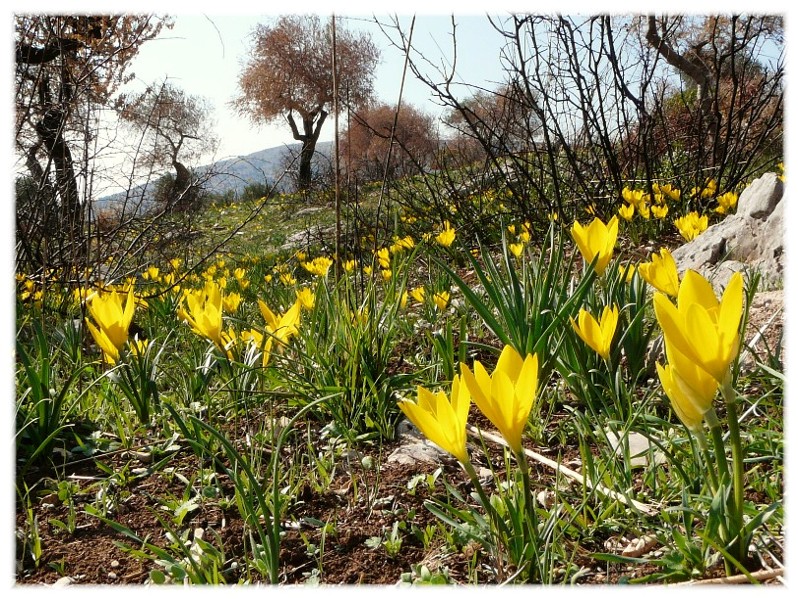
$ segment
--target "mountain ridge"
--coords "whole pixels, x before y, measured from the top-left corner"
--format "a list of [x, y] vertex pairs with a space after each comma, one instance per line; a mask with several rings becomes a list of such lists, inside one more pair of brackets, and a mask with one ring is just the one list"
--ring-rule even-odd
[[[278, 191], [288, 191], [292, 182], [283, 174], [287, 158], [291, 152], [298, 152], [302, 145], [298, 143], [271, 147], [248, 154], [223, 159], [193, 168], [192, 171], [197, 178], [203, 181], [203, 188], [206, 192], [222, 195], [230, 193], [239, 196], [248, 185], [259, 183], [270, 185], [277, 184]], [[104, 196], [94, 201], [94, 208], [98, 211], [123, 204], [133, 207], [142, 206], [145, 210], [152, 206], [155, 183], [159, 178], [172, 172], [168, 171], [155, 176], [146, 183], [139, 184], [129, 190]], [[318, 142], [313, 160], [318, 168], [320, 161], [328, 161], [332, 148], [332, 142]]]

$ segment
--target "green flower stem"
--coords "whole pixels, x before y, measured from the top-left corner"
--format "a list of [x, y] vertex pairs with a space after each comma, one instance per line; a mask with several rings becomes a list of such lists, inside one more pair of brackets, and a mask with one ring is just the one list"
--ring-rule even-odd
[[703, 456], [704, 467], [701, 468], [704, 469], [708, 472], [709, 478], [710, 489], [713, 495], [718, 491], [718, 479], [714, 468], [708, 466], [712, 463], [712, 462], [706, 437], [701, 429], [693, 433], [701, 452], [702, 453], [697, 455]]
[[505, 523], [490, 501], [481, 485], [477, 474], [470, 460], [466, 462], [461, 462], [480, 498], [482, 504], [493, 524], [491, 528], [495, 539], [497, 567], [502, 573], [502, 539], [508, 537], [508, 531]]
[[743, 527], [744, 462], [737, 410], [737, 397], [731, 382], [731, 376], [727, 376], [720, 388], [726, 407], [730, 442], [732, 453], [732, 467], [733, 471], [732, 478], [733, 531], [737, 537], [732, 552], [742, 564], [746, 559], [747, 548], [743, 546], [741, 534]]
[[[710, 429], [712, 439], [715, 452], [715, 462], [717, 471], [717, 475], [715, 493], [719, 492], [730, 482], [730, 477], [721, 428], [721, 424], [713, 407], [705, 413], [704, 417]], [[734, 535], [730, 533], [736, 518], [733, 512], [733, 505], [730, 513], [720, 521], [720, 536], [727, 544], [729, 540]], [[728, 568], [727, 563], [727, 574], [731, 574]], [[708, 470], [712, 470], [711, 466]]]
[[530, 528], [529, 535], [529, 539], [534, 545], [534, 550], [536, 556], [537, 554], [537, 520], [534, 505], [534, 498], [532, 494], [529, 475], [529, 469], [527, 460], [523, 452], [515, 453], [514, 451], [515, 458], [522, 476], [525, 507], [527, 515], [527, 524]]
[[730, 475], [726, 458], [721, 426], [714, 408], [710, 408], [710, 410], [705, 413], [704, 417], [709, 427], [712, 440], [715, 452], [715, 459], [718, 475], [718, 485], [721, 486], [730, 480]]

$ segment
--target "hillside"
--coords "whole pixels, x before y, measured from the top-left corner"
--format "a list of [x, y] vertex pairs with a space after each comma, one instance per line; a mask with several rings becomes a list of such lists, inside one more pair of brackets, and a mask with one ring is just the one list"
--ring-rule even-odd
[[[232, 157], [197, 167], [193, 170], [200, 180], [206, 180], [204, 187], [208, 192], [221, 195], [229, 193], [241, 194], [247, 186], [256, 183], [271, 183], [277, 181], [282, 175], [289, 152], [298, 152], [301, 144], [292, 144], [268, 148], [247, 155]], [[164, 173], [158, 173], [147, 183], [140, 184], [127, 192], [122, 192], [102, 197], [95, 201], [96, 210], [100, 210], [128, 200], [129, 204], [137, 204], [143, 201], [145, 206], [150, 202], [155, 180]], [[329, 158], [332, 142], [318, 142], [314, 161], [321, 169]], [[282, 191], [289, 190], [292, 181], [284, 176], [278, 187]]]

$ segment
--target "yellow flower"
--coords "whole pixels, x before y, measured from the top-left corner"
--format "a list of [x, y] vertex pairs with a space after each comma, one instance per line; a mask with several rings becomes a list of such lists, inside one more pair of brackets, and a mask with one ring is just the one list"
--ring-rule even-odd
[[492, 375], [488, 375], [487, 371], [479, 361], [475, 361], [473, 373], [465, 364], [461, 363], [461, 375], [474, 401], [482, 413], [494, 424], [515, 453], [520, 454], [522, 450], [521, 439], [531, 409], [535, 401], [538, 383], [538, 359], [536, 354], [529, 354], [523, 360], [517, 351], [510, 346], [505, 346]]
[[379, 249], [376, 254], [378, 259], [379, 264], [382, 269], [390, 269], [390, 257], [389, 248], [384, 248]]
[[441, 311], [445, 310], [449, 303], [450, 295], [448, 291], [441, 291], [434, 294], [433, 301], [438, 310]]
[[708, 179], [705, 185], [704, 189], [701, 190], [701, 198], [709, 198], [713, 197], [716, 193], [717, 189], [717, 183], [715, 179]]
[[239, 267], [234, 270], [234, 276], [239, 282], [243, 280], [245, 277], [246, 273], [244, 269]]
[[676, 263], [669, 251], [664, 247], [659, 254], [652, 254], [652, 262], [641, 263], [638, 269], [642, 278], [656, 289], [672, 297], [677, 297], [679, 286], [679, 277]]
[[223, 307], [224, 311], [230, 313], [235, 312], [238, 308], [241, 302], [241, 298], [240, 294], [236, 293], [230, 293], [225, 295], [223, 299]]
[[353, 259], [349, 260], [346, 260], [343, 265], [344, 267], [345, 272], [349, 273], [353, 272], [356, 266], [356, 261]]
[[224, 351], [229, 360], [233, 360], [233, 349], [237, 342], [236, 334], [234, 329], [230, 328], [226, 331], [222, 331], [221, 336], [221, 344], [220, 348]]
[[265, 368], [268, 364], [271, 354], [271, 350], [274, 340], [274, 338], [268, 335], [264, 336], [264, 334], [256, 329], [251, 329], [243, 332], [242, 331], [241, 338], [243, 342], [252, 344], [257, 348], [262, 351], [262, 366]]
[[185, 307], [181, 307], [178, 312], [178, 317], [187, 322], [194, 332], [210, 340], [220, 349], [224, 349], [224, 344], [222, 340], [222, 325], [223, 303], [221, 289], [213, 281], [208, 281], [203, 290], [188, 292], [184, 299]]
[[655, 193], [666, 196], [672, 200], [678, 201], [681, 195], [681, 191], [677, 188], [673, 188], [671, 184], [660, 185], [656, 183], [652, 183], [652, 188]]
[[618, 220], [615, 216], [606, 224], [596, 217], [587, 227], [583, 227], [578, 221], [574, 222], [571, 230], [572, 236], [586, 262], [591, 264], [596, 257], [595, 269], [598, 275], [602, 275], [612, 256], [618, 233]]
[[425, 297], [425, 288], [421, 286], [415, 288], [410, 291], [410, 295], [416, 302], [420, 303], [424, 303]]
[[[284, 346], [291, 338], [297, 334], [301, 316], [301, 303], [299, 299], [281, 316], [275, 315], [262, 300], [258, 299], [258, 304], [263, 317], [266, 322], [266, 330], [270, 337], [276, 340], [280, 346]], [[268, 359], [265, 355], [264, 360], [264, 367]]]
[[715, 209], [716, 213], [725, 214], [727, 213], [736, 206], [738, 198], [737, 194], [733, 192], [728, 192], [724, 194], [717, 197], [718, 205]]
[[302, 266], [310, 273], [316, 276], [322, 277], [326, 276], [333, 262], [330, 258], [322, 256], [316, 258], [309, 262], [301, 262]]
[[628, 187], [624, 187], [621, 193], [623, 200], [629, 204], [634, 206], [638, 204], [642, 199], [643, 190], [632, 190]]
[[656, 205], [651, 207], [651, 211], [657, 219], [663, 219], [667, 216], [669, 209], [665, 203], [661, 205]]
[[512, 243], [508, 245], [508, 248], [515, 257], [520, 258], [523, 252], [524, 248], [524, 243]]
[[663, 293], [655, 293], [653, 302], [656, 317], [663, 331], [666, 353], [676, 351], [684, 355], [690, 361], [707, 372], [721, 385], [730, 374], [729, 364], [736, 358], [740, 348], [740, 336], [739, 329], [743, 308], [743, 276], [738, 272], [733, 275], [719, 302], [711, 285], [704, 277], [688, 269], [679, 288], [676, 306]]
[[708, 215], [699, 216], [697, 212], [693, 211], [684, 216], [674, 220], [674, 224], [677, 228], [684, 239], [690, 241], [694, 239], [708, 227]]
[[617, 306], [605, 306], [599, 321], [584, 309], [580, 309], [578, 316], [578, 324], [573, 318], [569, 319], [574, 329], [581, 339], [604, 359], [608, 359], [610, 355], [612, 342], [618, 322], [619, 312]]
[[455, 239], [455, 231], [450, 225], [449, 221], [445, 221], [443, 230], [435, 238], [436, 242], [440, 245], [444, 247], [450, 247]]
[[512, 235], [515, 235], [516, 230], [516, 226], [513, 224], [509, 225], [507, 227], [508, 232]]
[[452, 455], [462, 463], [467, 463], [469, 458], [466, 448], [466, 426], [471, 400], [467, 386], [461, 382], [459, 375], [455, 375], [452, 382], [451, 401], [442, 390], [435, 394], [420, 386], [417, 390], [417, 402], [404, 399], [399, 402], [399, 407], [412, 423], [431, 441]]
[[620, 268], [619, 271], [621, 275], [624, 279], [627, 284], [631, 282], [635, 273], [636, 269], [635, 264], [629, 263]]
[[390, 280], [392, 276], [392, 271], [390, 270], [380, 270], [381, 275], [384, 281], [386, 281], [386, 282]]
[[667, 357], [670, 363], [664, 366], [656, 364], [660, 381], [665, 392], [668, 397], [675, 412], [684, 425], [693, 432], [700, 430], [703, 417], [710, 408], [718, 387], [718, 382], [709, 374], [672, 346], [667, 349]]
[[301, 290], [297, 290], [296, 294], [299, 301], [302, 307], [307, 310], [311, 310], [315, 305], [315, 294], [308, 288], [302, 288]]
[[618, 208], [618, 213], [623, 219], [630, 222], [635, 212], [635, 208], [633, 204], [626, 204]]
[[159, 268], [154, 266], [150, 266], [143, 274], [142, 272], [142, 278], [146, 280], [150, 279], [154, 281], [158, 279], [159, 272]]
[[292, 274], [287, 272], [282, 272], [284, 273], [280, 273], [279, 278], [280, 282], [287, 286], [292, 286], [296, 284], [296, 278]]
[[127, 340], [135, 309], [135, 300], [132, 286], [128, 291], [124, 307], [122, 305], [122, 295], [115, 291], [104, 293], [99, 293], [93, 296], [88, 304], [88, 311], [92, 320], [86, 319], [87, 326], [93, 338], [102, 351], [105, 362], [115, 364], [119, 359], [119, 352]]
[[149, 344], [149, 340], [145, 339], [139, 339], [138, 335], [128, 341], [131, 351], [131, 353], [137, 356], [142, 356], [145, 354]]
[[392, 254], [399, 253], [406, 249], [411, 249], [416, 245], [412, 237], [409, 235], [403, 238], [395, 240], [395, 243], [392, 244], [389, 249]]

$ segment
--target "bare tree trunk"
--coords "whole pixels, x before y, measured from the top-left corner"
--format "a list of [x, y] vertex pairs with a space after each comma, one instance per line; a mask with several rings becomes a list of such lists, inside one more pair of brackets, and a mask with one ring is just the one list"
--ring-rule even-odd
[[[36, 131], [50, 158], [55, 168], [56, 187], [60, 203], [60, 224], [65, 230], [65, 237], [77, 243], [79, 248], [83, 246], [82, 231], [84, 220], [83, 208], [80, 202], [72, 156], [68, 146], [63, 137], [63, 132], [65, 121], [65, 115], [60, 109], [50, 109], [36, 126]], [[36, 172], [30, 173], [36, 177]]]
[[[305, 132], [300, 134], [292, 113], [287, 114], [287, 119], [291, 127], [294, 139], [302, 143], [299, 159], [298, 185], [301, 191], [309, 189], [312, 181], [312, 160], [323, 123], [326, 119], [328, 113], [320, 108], [318, 110], [303, 116], [303, 131]], [[319, 115], [314, 128], [314, 120], [317, 114]]]

